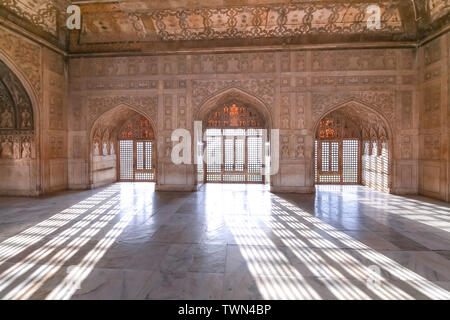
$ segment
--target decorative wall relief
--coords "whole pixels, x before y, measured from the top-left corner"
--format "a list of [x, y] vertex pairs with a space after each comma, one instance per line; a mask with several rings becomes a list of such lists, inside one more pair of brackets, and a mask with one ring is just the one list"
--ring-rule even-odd
[[275, 91], [275, 80], [271, 79], [260, 79], [262, 80], [253, 79], [251, 80], [217, 80], [213, 81], [209, 80], [196, 80], [192, 81], [193, 91], [193, 104], [195, 107], [194, 114], [198, 109], [207, 99], [224, 90], [230, 88], [239, 88], [254, 95], [270, 105], [274, 103]]
[[13, 150], [13, 137], [11, 136], [4, 136], [1, 138], [0, 147], [1, 147], [0, 158], [5, 159], [12, 159], [14, 155]]
[[305, 127], [305, 114], [306, 98], [305, 94], [297, 94], [296, 97], [295, 113], [294, 118], [296, 122], [296, 128], [299, 129], [304, 129]]
[[291, 118], [290, 107], [290, 98], [289, 94], [287, 94], [281, 96], [281, 100], [280, 105], [281, 109], [281, 113], [280, 117], [281, 117], [280, 121], [281, 125], [281, 129], [289, 129], [290, 127]]
[[187, 111], [186, 96], [182, 95], [181, 95], [179, 96], [178, 97], [178, 107], [177, 118], [178, 128], [187, 128]]
[[304, 141], [304, 136], [300, 135], [296, 135], [294, 136], [295, 140], [295, 152], [294, 157], [295, 159], [299, 159], [304, 157], [305, 148], [304, 144], [305, 140]]
[[395, 50], [388, 50], [377, 49], [373, 50], [365, 50], [337, 51], [312, 51], [312, 71], [329, 71], [372, 70], [389, 70], [396, 69], [397, 63], [397, 58]]
[[297, 52], [295, 55], [295, 71], [300, 72], [306, 71], [306, 53], [304, 52]]
[[281, 53], [280, 56], [280, 71], [283, 72], [291, 72], [290, 53], [288, 52], [286, 53]]
[[441, 123], [440, 107], [441, 101], [441, 91], [440, 84], [436, 84], [438, 85], [428, 86], [424, 88], [424, 94], [423, 96], [424, 100], [422, 105], [421, 120], [421, 128], [435, 128], [440, 127]]
[[290, 158], [290, 147], [289, 143], [290, 137], [288, 134], [281, 134], [280, 137], [280, 157], [282, 160], [286, 160]]
[[410, 136], [404, 136], [400, 138], [400, 148], [401, 158], [407, 160], [412, 158], [412, 141]]
[[395, 119], [394, 112], [395, 93], [388, 91], [380, 91], [376, 92], [372, 91], [365, 91], [363, 92], [344, 92], [322, 93], [313, 93], [312, 98], [312, 110], [313, 120], [317, 121], [321, 115], [330, 109], [346, 102], [357, 101], [372, 107], [385, 116], [385, 118], [392, 122]]
[[56, 130], [60, 130], [64, 129], [64, 119], [63, 106], [64, 108], [62, 93], [50, 91], [49, 94], [50, 95], [49, 100], [49, 128], [52, 129]]
[[65, 153], [64, 152], [64, 138], [63, 134], [55, 134], [49, 137], [49, 150], [50, 150], [49, 154], [49, 158], [52, 159], [60, 158], [64, 158]]
[[122, 104], [128, 105], [136, 108], [142, 111], [149, 117], [153, 119], [157, 119], [157, 106], [158, 96], [126, 95], [120, 96], [113, 96], [91, 97], [88, 98], [88, 121], [91, 125], [100, 115], [113, 108]]
[[297, 160], [305, 157], [305, 137], [302, 135], [285, 133], [280, 135], [280, 158], [283, 160]]
[[413, 124], [412, 111], [413, 113], [413, 92], [409, 91], [405, 91], [401, 92], [401, 104], [402, 102], [401, 111], [401, 125], [403, 129], [408, 129], [412, 128]]
[[165, 95], [167, 96], [164, 96], [164, 129], [169, 130], [173, 129], [172, 128], [173, 118], [173, 96], [169, 95]]
[[0, 61], [0, 153], [0, 158], [5, 159], [14, 159], [29, 158], [33, 157], [32, 148], [34, 134], [34, 130], [33, 112], [30, 100], [25, 90], [17, 77], [11, 72], [7, 66]]
[[396, 85], [396, 76], [316, 76], [312, 78], [312, 84], [316, 86], [347, 86], [370, 85]]
[[423, 138], [423, 146], [421, 149], [422, 151], [421, 158], [427, 160], [439, 160], [441, 157], [440, 152], [441, 154], [441, 146], [440, 135], [425, 135]]
[[[41, 77], [40, 73], [41, 67], [41, 52], [39, 47], [13, 35], [4, 30], [0, 29], [0, 50], [4, 51], [8, 56], [13, 57], [16, 63], [30, 82], [38, 97], [41, 97]], [[0, 68], [4, 69], [4, 65], [0, 60]]]

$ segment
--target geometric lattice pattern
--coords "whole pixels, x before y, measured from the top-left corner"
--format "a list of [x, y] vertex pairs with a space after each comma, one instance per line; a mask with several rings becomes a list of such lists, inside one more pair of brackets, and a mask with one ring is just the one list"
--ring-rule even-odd
[[315, 140], [315, 158], [314, 162], [315, 178], [316, 183], [335, 184], [355, 184], [359, 183], [359, 174], [360, 170], [359, 165], [360, 161], [359, 152], [360, 145], [358, 139], [344, 139], [336, 141], [327, 141]]
[[219, 129], [210, 128], [206, 130], [207, 151], [206, 152], [206, 182], [246, 182], [259, 183], [263, 182], [263, 167], [262, 160], [263, 154], [262, 137], [263, 129]]
[[134, 176], [133, 164], [134, 160], [133, 147], [133, 141], [131, 140], [119, 140], [120, 162], [120, 180], [133, 180]]

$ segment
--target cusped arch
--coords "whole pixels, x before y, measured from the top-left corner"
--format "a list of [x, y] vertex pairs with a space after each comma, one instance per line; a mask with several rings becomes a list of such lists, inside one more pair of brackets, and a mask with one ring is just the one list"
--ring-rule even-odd
[[[16, 79], [17, 83], [23, 91], [29, 101], [30, 109], [31, 112], [26, 112], [27, 116], [24, 117], [23, 115], [17, 116], [15, 120], [19, 122], [12, 130], [19, 133], [22, 129], [26, 131], [32, 132], [34, 144], [34, 153], [33, 158], [35, 162], [34, 169], [35, 167], [35, 180], [32, 184], [33, 189], [30, 191], [32, 195], [38, 195], [42, 193], [43, 172], [41, 158], [41, 149], [42, 145], [41, 138], [41, 122], [40, 105], [41, 99], [26, 75], [26, 73], [6, 54], [0, 49], [0, 63], [9, 71], [12, 76]], [[29, 139], [25, 143], [30, 144]], [[11, 97], [14, 101], [15, 97], [11, 96]], [[26, 121], [24, 126], [22, 121]]]
[[337, 104], [326, 109], [326, 111], [322, 112], [316, 120], [314, 125], [314, 129], [313, 131], [315, 135], [318, 128], [321, 120], [328, 115], [336, 111], [341, 110], [347, 108], [351, 108], [356, 111], [359, 109], [366, 111], [365, 117], [366, 121], [371, 116], [376, 116], [380, 120], [381, 120], [384, 125], [386, 131], [387, 137], [385, 138], [391, 139], [393, 136], [393, 132], [392, 127], [390, 123], [383, 114], [376, 109], [369, 105], [356, 99], [352, 99], [345, 102]]
[[194, 115], [195, 120], [203, 122], [203, 126], [206, 127], [206, 120], [211, 111], [217, 108], [218, 106], [236, 104], [245, 105], [254, 108], [264, 119], [266, 129], [273, 128], [273, 118], [269, 107], [259, 98], [239, 88], [229, 88], [219, 92], [205, 100], [197, 109]]
[[[318, 139], [317, 134], [321, 120], [334, 113], [344, 111], [343, 115], [353, 121], [361, 123], [361, 141], [374, 141], [379, 140], [386, 142], [389, 151], [388, 158], [388, 185], [389, 193], [392, 189], [393, 181], [393, 170], [394, 166], [393, 161], [393, 131], [390, 121], [376, 108], [356, 99], [352, 99], [327, 108], [315, 120], [313, 131], [314, 139]], [[313, 160], [315, 157], [315, 151], [313, 147], [311, 156]], [[314, 161], [311, 169], [314, 173]]]
[[94, 180], [93, 176], [94, 146], [97, 134], [99, 139], [103, 139], [106, 131], [108, 131], [109, 138], [117, 140], [118, 136], [118, 132], [126, 121], [139, 115], [144, 117], [150, 121], [155, 137], [157, 136], [157, 128], [155, 119], [139, 108], [125, 103], [121, 103], [104, 112], [94, 120], [89, 129], [89, 144], [88, 142], [89, 150], [89, 182], [92, 187]]
[[127, 111], [131, 111], [130, 114], [135, 113], [139, 114], [147, 118], [150, 122], [153, 128], [155, 135], [157, 134], [157, 126], [154, 118], [146, 112], [135, 106], [125, 103], [121, 103], [117, 105], [99, 115], [92, 123], [90, 129], [90, 135], [89, 133], [90, 140], [92, 140], [95, 129], [99, 123], [103, 121], [107, 118], [116, 116], [117, 119], [117, 114]]

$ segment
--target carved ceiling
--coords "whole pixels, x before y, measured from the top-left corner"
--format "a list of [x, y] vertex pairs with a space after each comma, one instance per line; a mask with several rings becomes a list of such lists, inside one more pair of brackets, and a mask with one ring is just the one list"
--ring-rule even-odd
[[[449, 22], [450, 5], [447, 0], [260, 0], [209, 0], [205, 1], [193, 0], [169, 0], [165, 1], [143, 0], [81, 0], [77, 1], [59, 0], [0, 0], [0, 14], [18, 24], [35, 32], [73, 52], [132, 51], [174, 50], [192, 48], [267, 45], [277, 45], [372, 41], [414, 41], [431, 31]], [[66, 8], [70, 3], [79, 5], [82, 13], [82, 29], [69, 32], [65, 29]], [[368, 30], [367, 23], [369, 16], [366, 9], [375, 3], [381, 10], [381, 28], [377, 30]]]

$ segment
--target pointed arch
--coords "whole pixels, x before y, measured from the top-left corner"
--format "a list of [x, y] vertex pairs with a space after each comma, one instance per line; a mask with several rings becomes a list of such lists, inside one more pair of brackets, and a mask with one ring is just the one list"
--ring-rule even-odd
[[[365, 170], [365, 166], [363, 162], [363, 152], [367, 149], [365, 144], [369, 143], [369, 151], [368, 156], [372, 156], [372, 149], [376, 146], [374, 156], [381, 156], [383, 147], [388, 156], [383, 158], [387, 160], [387, 186], [380, 189], [391, 192], [393, 183], [393, 141], [394, 134], [389, 120], [375, 108], [367, 104], [356, 99], [351, 99], [327, 108], [315, 121], [313, 134], [315, 140], [319, 139], [318, 134], [320, 124], [323, 119], [335, 116], [350, 120], [354, 123], [359, 124], [359, 130], [360, 152], [358, 161], [360, 165], [359, 169], [361, 182], [363, 182], [363, 170]], [[312, 159], [314, 159], [312, 172], [320, 172], [321, 169], [315, 167], [318, 165], [316, 157], [321, 157], [321, 155], [316, 153], [317, 143], [312, 151]], [[383, 176], [384, 178], [386, 173], [384, 170]]]
[[[156, 132], [157, 128], [156, 124], [156, 120], [137, 107], [124, 103], [120, 103], [103, 113], [94, 120], [89, 130], [89, 153], [89, 185], [93, 188], [100, 186], [107, 183], [113, 182], [118, 180], [117, 163], [118, 159], [116, 159], [115, 174], [113, 181], [112, 180], [100, 181], [95, 177], [94, 159], [97, 155], [101, 156], [105, 155], [104, 149], [105, 137], [108, 136], [112, 145], [106, 146], [107, 154], [109, 156], [115, 156], [119, 154], [119, 148], [118, 143], [119, 131], [128, 120], [135, 118], [139, 116], [143, 117], [149, 121], [153, 132], [156, 138]], [[156, 153], [156, 148], [153, 148], [154, 152]], [[112, 149], [115, 153], [110, 153]]]
[[239, 88], [233, 87], [224, 90], [216, 93], [212, 96], [205, 100], [197, 109], [194, 115], [194, 120], [203, 122], [203, 127], [205, 127], [206, 119], [208, 115], [211, 111], [219, 106], [224, 104], [237, 103], [249, 106], [257, 110], [265, 120], [265, 126], [267, 130], [273, 128], [273, 119], [272, 115], [271, 110], [261, 99], [256, 96], [245, 91]]
[[[34, 147], [32, 146], [33, 142], [26, 140], [22, 145], [26, 144], [30, 151], [24, 151], [25, 153], [30, 155], [33, 164], [29, 166], [30, 173], [28, 174], [29, 180], [29, 190], [1, 190], [0, 193], [4, 194], [8, 194], [29, 195], [38, 195], [42, 194], [43, 172], [43, 163], [41, 158], [43, 145], [41, 131], [41, 122], [40, 103], [41, 99], [28, 79], [25, 73], [16, 64], [12, 59], [1, 50], [0, 51], [0, 64], [3, 64], [21, 88], [29, 101], [31, 114], [26, 110], [24, 114], [20, 115], [16, 111], [15, 120], [17, 123], [13, 129], [18, 133], [22, 127], [27, 127], [30, 132], [32, 132]], [[19, 150], [20, 155], [22, 156], [24, 152], [23, 150]], [[14, 101], [17, 97], [10, 96]]]
[[386, 133], [390, 139], [393, 135], [392, 127], [390, 123], [383, 114], [382, 114], [375, 108], [367, 104], [356, 99], [352, 99], [345, 102], [337, 104], [331, 107], [326, 109], [326, 111], [322, 112], [318, 118], [315, 122], [313, 132], [316, 132], [319, 125], [321, 119], [322, 119], [333, 112], [337, 110], [347, 108], [351, 108], [355, 110], [360, 110], [368, 112], [368, 115], [375, 116], [381, 120], [385, 127], [387, 131]]

